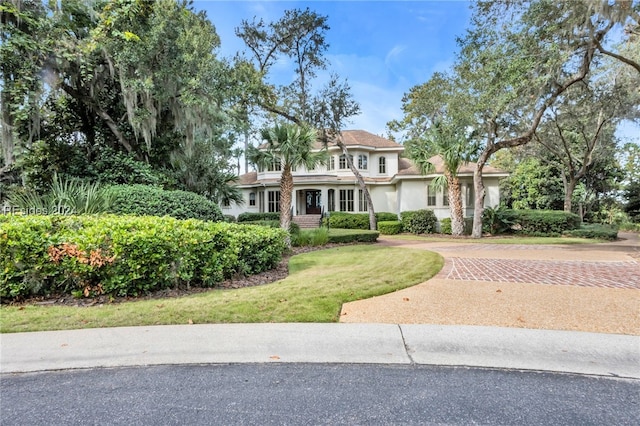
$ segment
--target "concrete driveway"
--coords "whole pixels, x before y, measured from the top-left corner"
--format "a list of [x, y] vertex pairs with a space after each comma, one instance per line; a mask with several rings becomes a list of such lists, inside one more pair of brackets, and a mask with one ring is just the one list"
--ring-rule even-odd
[[344, 304], [341, 314], [341, 322], [363, 322], [411, 324], [476, 325], [583, 331], [640, 335], [640, 247], [637, 234], [621, 233], [620, 242], [580, 245], [509, 245], [486, 242], [430, 242], [381, 238], [379, 243], [386, 246], [398, 246], [439, 252], [445, 259], [445, 265], [438, 275], [429, 281], [410, 288], [375, 298]]

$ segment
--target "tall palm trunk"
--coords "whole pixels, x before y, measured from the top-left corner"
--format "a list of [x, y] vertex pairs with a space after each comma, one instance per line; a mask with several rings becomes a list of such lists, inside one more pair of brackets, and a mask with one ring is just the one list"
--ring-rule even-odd
[[367, 205], [369, 216], [370, 230], [377, 230], [377, 220], [376, 220], [374, 207], [368, 190], [364, 181], [364, 179], [358, 170], [355, 166], [351, 158], [345, 145], [344, 145], [341, 140], [339, 136], [336, 140], [337, 145], [339, 146], [345, 156], [348, 166], [355, 176], [360, 187], [363, 192]]
[[[284, 164], [280, 184], [280, 227], [285, 230], [289, 231], [291, 220], [291, 211], [293, 187], [293, 179], [291, 171], [291, 166], [288, 162]], [[286, 243], [287, 247], [291, 248], [291, 240], [289, 234], [286, 238]]]
[[447, 181], [449, 201], [450, 205], [451, 219], [452, 235], [456, 236], [460, 236], [464, 234], [464, 216], [461, 193], [460, 183], [458, 178], [447, 171], [445, 174]]

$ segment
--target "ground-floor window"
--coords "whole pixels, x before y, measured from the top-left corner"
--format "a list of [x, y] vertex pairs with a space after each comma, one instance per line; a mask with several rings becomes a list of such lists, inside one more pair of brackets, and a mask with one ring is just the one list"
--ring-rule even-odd
[[328, 211], [335, 211], [335, 190], [333, 189], [329, 189], [328, 192]]
[[253, 192], [249, 194], [249, 205], [251, 206], [255, 206], [256, 204], [256, 194], [257, 193]]
[[366, 198], [364, 194], [364, 191], [360, 189], [359, 192], [359, 211], [364, 212], [368, 211], [368, 205], [366, 201]]
[[427, 185], [427, 206], [436, 206], [436, 190], [431, 185]]
[[449, 206], [449, 199], [448, 190], [446, 187], [443, 191], [443, 206]]
[[468, 186], [467, 184], [466, 199], [466, 206], [468, 207], [474, 205], [475, 200], [474, 197], [474, 190], [473, 186], [469, 184]]
[[352, 189], [350, 190], [339, 190], [339, 203], [340, 211], [345, 211], [354, 212], [354, 190]]
[[280, 210], [280, 191], [268, 191], [268, 212], [279, 212]]

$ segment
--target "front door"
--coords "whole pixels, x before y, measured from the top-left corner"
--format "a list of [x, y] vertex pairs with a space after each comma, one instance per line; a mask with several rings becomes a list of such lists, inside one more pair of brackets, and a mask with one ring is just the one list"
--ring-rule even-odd
[[322, 214], [321, 207], [321, 191], [317, 190], [307, 190], [305, 196], [306, 194], [306, 214]]

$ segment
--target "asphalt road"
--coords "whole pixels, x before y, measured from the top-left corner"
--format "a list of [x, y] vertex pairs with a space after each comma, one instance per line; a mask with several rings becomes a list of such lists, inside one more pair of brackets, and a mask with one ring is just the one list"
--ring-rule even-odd
[[295, 364], [233, 364], [228, 365], [184, 365], [97, 369], [5, 374], [1, 375], [0, 420], [1, 425], [108, 425], [232, 425], [374, 424], [427, 424], [608, 425], [640, 425], [640, 380], [525, 371], [415, 365]]

